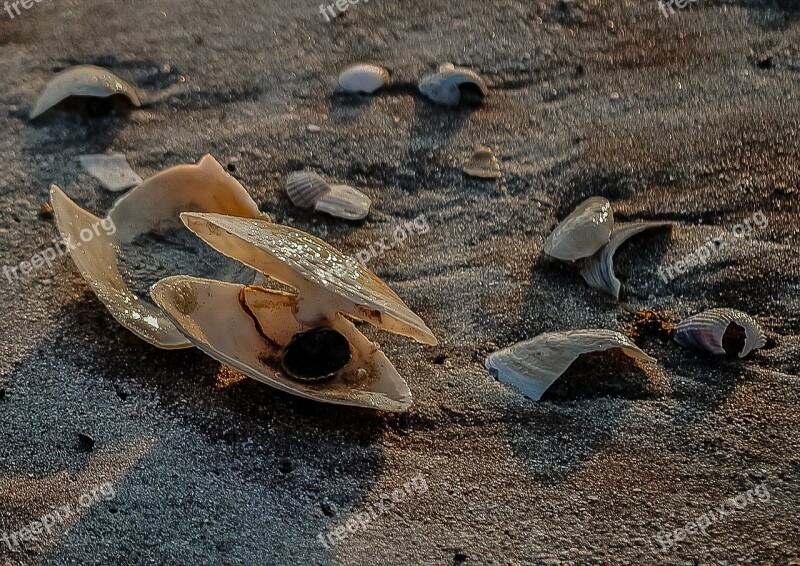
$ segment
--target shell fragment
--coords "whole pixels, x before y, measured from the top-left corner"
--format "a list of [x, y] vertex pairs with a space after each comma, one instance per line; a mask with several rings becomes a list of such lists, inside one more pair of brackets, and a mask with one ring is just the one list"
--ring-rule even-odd
[[464, 169], [464, 173], [472, 177], [484, 179], [495, 179], [501, 176], [500, 164], [489, 146], [478, 146], [473, 153]]
[[387, 84], [389, 77], [389, 73], [385, 68], [372, 64], [356, 64], [346, 69], [339, 75], [338, 82], [338, 90], [349, 93], [365, 93], [369, 94], [373, 93]]
[[725, 355], [742, 358], [748, 355], [751, 351], [764, 347], [766, 343], [766, 337], [756, 321], [750, 315], [738, 310], [727, 308], [715, 308], [692, 316], [679, 323], [675, 331], [674, 338], [677, 343], [687, 348], [704, 351], [716, 355]]
[[591, 197], [580, 204], [576, 209], [557, 225], [544, 244], [544, 251], [550, 256], [567, 261], [573, 261], [590, 256], [596, 252], [603, 246], [609, 242], [614, 223], [613, 211], [610, 203], [607, 199], [600, 197]]
[[478, 74], [468, 68], [456, 67], [451, 64], [444, 64], [434, 73], [423, 78], [420, 82], [418, 87], [421, 93], [436, 103], [448, 106], [456, 106], [462, 103], [480, 103], [487, 96], [488, 90], [484, 81]]
[[330, 191], [322, 196], [316, 203], [315, 210], [321, 212], [337, 217], [349, 220], [360, 220], [364, 218], [368, 215], [371, 205], [371, 200], [368, 196], [354, 188], [346, 185], [332, 185]]
[[136, 173], [131, 168], [123, 154], [115, 153], [107, 155], [83, 155], [79, 157], [81, 163], [88, 173], [94, 177], [107, 189], [114, 192], [121, 191], [140, 184], [143, 182], [142, 178]]

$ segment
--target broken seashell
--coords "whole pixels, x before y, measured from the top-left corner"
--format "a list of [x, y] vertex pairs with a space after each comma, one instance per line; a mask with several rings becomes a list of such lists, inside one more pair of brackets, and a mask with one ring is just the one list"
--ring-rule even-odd
[[603, 246], [609, 242], [614, 223], [613, 211], [610, 202], [602, 197], [591, 197], [579, 204], [577, 208], [558, 224], [546, 240], [544, 246], [545, 253], [558, 259], [571, 261], [590, 256], [596, 252]]
[[682, 346], [693, 349], [705, 351], [712, 354], [743, 358], [755, 349], [759, 349], [766, 345], [767, 340], [758, 324], [750, 315], [738, 310], [727, 308], [715, 308], [692, 316], [680, 322], [675, 330], [674, 337], [675, 341]]
[[303, 208], [311, 208], [318, 202], [321, 197], [331, 191], [330, 185], [319, 175], [310, 171], [299, 171], [293, 173], [288, 177], [286, 188], [288, 196], [294, 205]]
[[501, 176], [500, 166], [490, 147], [486, 146], [477, 146], [468, 163], [464, 168], [464, 173], [473, 177], [485, 179], [495, 179]]
[[134, 107], [141, 107], [142, 97], [137, 89], [110, 71], [106, 69], [92, 65], [79, 65], [67, 69], [59, 73], [48, 83], [32, 109], [29, 118], [32, 120], [70, 96], [84, 96], [105, 98], [115, 95], [124, 95]]
[[350, 93], [373, 93], [382, 87], [386, 85], [389, 79], [389, 73], [385, 68], [372, 64], [356, 64], [346, 69], [339, 75], [338, 82], [338, 90]]
[[322, 323], [308, 326], [297, 321], [294, 314], [298, 309], [298, 295], [275, 290], [183, 276], [177, 276], [158, 281], [151, 290], [152, 298], [195, 345], [209, 355], [252, 378], [288, 393], [323, 402], [392, 411], [404, 411], [411, 405], [412, 397], [408, 386], [385, 355], [344, 317], [337, 315]]
[[472, 70], [460, 67], [456, 67], [451, 64], [444, 64], [434, 73], [423, 78], [419, 84], [419, 91], [431, 100], [442, 105], [455, 106], [462, 102], [469, 104], [480, 104], [487, 95], [488, 90], [482, 78]]
[[141, 177], [132, 170], [123, 154], [115, 153], [107, 155], [83, 155], [79, 157], [81, 163], [88, 173], [100, 181], [103, 186], [109, 190], [116, 192], [141, 184], [143, 181]]
[[628, 338], [619, 332], [601, 329], [591, 329], [545, 333], [530, 340], [518, 343], [487, 356], [485, 366], [493, 376], [501, 382], [512, 386], [528, 398], [538, 401], [547, 390], [580, 355], [591, 352], [619, 348], [628, 356], [639, 360], [651, 362], [656, 361], [640, 349]]
[[368, 215], [371, 204], [371, 200], [368, 196], [354, 188], [346, 185], [332, 185], [329, 192], [321, 196], [315, 206], [315, 211], [326, 213], [333, 216], [349, 220], [360, 220], [364, 218]]
[[[82, 209], [65, 195], [56, 185], [51, 185], [51, 200], [59, 233], [64, 240], [71, 243], [69, 251], [83, 277], [118, 322], [144, 340], [156, 346], [167, 349], [191, 347], [190, 343], [161, 311], [133, 292], [130, 282], [123, 277], [123, 270], [128, 268], [123, 250], [140, 248], [140, 238], [155, 235], [163, 241], [163, 233], [175, 229], [185, 232], [178, 215], [185, 210], [217, 211], [253, 218], [262, 217], [257, 206], [242, 186], [226, 172], [215, 159], [207, 154], [197, 165], [180, 165], [158, 173], [119, 199], [103, 220]], [[148, 277], [157, 274], [154, 257], [148, 255], [142, 263]], [[229, 275], [246, 283], [253, 283], [253, 272]], [[216, 257], [212, 268], [217, 272], [229, 266]], [[162, 263], [174, 268], [175, 256], [168, 256]], [[179, 248], [183, 255], [194, 255]]]
[[589, 285], [594, 288], [607, 293], [618, 299], [621, 286], [619, 279], [615, 276], [613, 266], [613, 257], [617, 249], [630, 238], [646, 230], [671, 226], [671, 222], [642, 222], [640, 223], [617, 223], [614, 228], [609, 242], [598, 251], [584, 260], [581, 274]]
[[421, 343], [433, 345], [439, 343], [430, 330], [383, 281], [356, 261], [318, 238], [294, 228], [269, 222], [210, 213], [185, 213], [180, 216], [188, 228], [215, 249], [286, 285], [296, 289], [298, 294], [295, 317], [303, 326], [312, 327], [333, 319], [340, 313], [372, 324], [390, 332], [410, 337]]

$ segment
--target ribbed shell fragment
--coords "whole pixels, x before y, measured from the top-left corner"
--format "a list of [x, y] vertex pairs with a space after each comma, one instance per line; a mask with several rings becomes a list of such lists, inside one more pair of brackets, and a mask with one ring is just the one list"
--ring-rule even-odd
[[677, 343], [687, 348], [704, 351], [711, 354], [742, 358], [754, 350], [764, 347], [766, 343], [766, 337], [756, 321], [750, 315], [738, 310], [727, 308], [715, 308], [692, 316], [679, 323], [675, 331], [674, 338]]

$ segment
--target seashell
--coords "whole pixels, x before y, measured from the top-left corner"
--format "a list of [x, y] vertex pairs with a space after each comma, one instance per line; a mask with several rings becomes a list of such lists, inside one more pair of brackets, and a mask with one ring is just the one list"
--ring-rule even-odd
[[340, 73], [338, 80], [338, 90], [350, 93], [366, 93], [371, 94], [386, 85], [389, 79], [389, 73], [385, 68], [372, 64], [362, 64], [352, 65]]
[[81, 163], [88, 173], [100, 181], [103, 186], [109, 190], [116, 192], [141, 184], [143, 181], [141, 177], [132, 170], [123, 154], [115, 153], [108, 155], [83, 155], [79, 157]]
[[671, 226], [671, 222], [642, 222], [640, 223], [617, 223], [614, 228], [609, 242], [593, 255], [585, 259], [581, 270], [581, 274], [590, 286], [613, 296], [618, 299], [621, 285], [613, 270], [613, 257], [617, 249], [630, 238], [646, 230]]
[[296, 290], [298, 295], [295, 317], [304, 326], [313, 327], [336, 318], [340, 313], [359, 320], [363, 320], [390, 332], [410, 337], [421, 343], [434, 345], [438, 342], [429, 329], [384, 282], [358, 262], [314, 236], [290, 227], [261, 220], [255, 220], [210, 213], [185, 213], [180, 216], [188, 228], [218, 251]]
[[318, 202], [321, 197], [331, 191], [331, 187], [322, 177], [315, 173], [310, 171], [299, 171], [293, 173], [288, 177], [286, 189], [289, 197], [294, 205], [303, 208], [311, 208]]
[[252, 378], [288, 393], [323, 402], [392, 411], [403, 411], [411, 405], [412, 397], [408, 386], [385, 355], [344, 317], [337, 315], [319, 324], [309, 326], [298, 322], [294, 314], [298, 308], [299, 295], [264, 288], [183, 276], [176, 276], [158, 281], [151, 290], [152, 297], [175, 325], [183, 331], [192, 343], [209, 355]]
[[326, 213], [333, 216], [349, 220], [360, 220], [366, 217], [369, 212], [371, 204], [371, 200], [368, 196], [354, 188], [346, 185], [332, 185], [329, 192], [323, 195], [317, 202], [315, 206], [315, 211]]
[[[192, 345], [160, 310], [134, 294], [122, 274], [123, 267], [122, 248], [130, 245], [141, 236], [153, 233], [161, 234], [172, 228], [183, 230], [178, 213], [187, 210], [217, 211], [251, 218], [262, 217], [256, 204], [241, 185], [227, 173], [213, 157], [206, 155], [197, 165], [182, 165], [165, 170], [150, 178], [118, 200], [103, 220], [82, 209], [65, 195], [56, 185], [51, 185], [51, 201], [58, 229], [62, 238], [77, 247], [70, 247], [70, 254], [83, 277], [118, 322], [149, 343], [165, 349], [186, 348]], [[252, 273], [242, 281], [253, 282]], [[170, 264], [174, 258], [170, 257], [165, 263]]]
[[581, 354], [618, 348], [631, 358], [651, 362], [656, 361], [641, 350], [627, 337], [616, 331], [598, 329], [559, 332], [544, 333], [530, 340], [518, 343], [488, 356], [485, 362], [485, 366], [493, 376], [501, 382], [512, 386], [528, 398], [538, 401], [545, 392]]
[[91, 65], [79, 65], [67, 69], [59, 73], [48, 83], [32, 109], [29, 118], [32, 120], [70, 96], [84, 96], [105, 98], [115, 95], [124, 95], [134, 107], [141, 107], [142, 97], [137, 89], [107, 69]]
[[758, 324], [750, 315], [738, 310], [727, 308], [714, 308], [687, 318], [679, 323], [674, 334], [675, 341], [682, 346], [693, 349], [702, 350], [715, 355], [725, 355], [742, 358], [746, 356], [755, 349], [761, 348], [766, 345], [766, 338]]
[[546, 240], [544, 246], [544, 250], [548, 255], [562, 260], [571, 261], [590, 256], [596, 252], [603, 246], [609, 242], [614, 223], [613, 212], [610, 201], [602, 197], [591, 197], [582, 203], [562, 221], [558, 224]]
[[477, 146], [463, 170], [465, 174], [473, 177], [485, 179], [495, 179], [501, 176], [500, 166], [490, 147], [486, 146]]
[[444, 64], [434, 73], [423, 78], [418, 85], [421, 93], [436, 103], [448, 106], [456, 106], [461, 102], [473, 104], [482, 102], [489, 92], [482, 78], [472, 70], [460, 67], [456, 67], [451, 64]]

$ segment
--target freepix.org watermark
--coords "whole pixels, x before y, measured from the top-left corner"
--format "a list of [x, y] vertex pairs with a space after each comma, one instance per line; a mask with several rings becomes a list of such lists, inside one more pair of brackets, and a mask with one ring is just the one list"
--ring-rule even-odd
[[732, 242], [750, 236], [756, 228], [763, 230], [769, 223], [762, 211], [757, 211], [753, 215], [731, 229], [731, 236], [725, 236], [711, 239], [673, 264], [658, 268], [658, 274], [664, 283], [668, 283], [692, 268], [701, 265], [706, 265], [710, 258], [720, 253]]
[[[6, 0], [4, 3], [4, 9], [8, 14], [11, 19], [13, 19], [21, 14], [20, 6], [22, 9], [29, 10], [36, 4], [40, 3], [45, 0], [16, 0], [10, 1]], [[53, 0], [47, 0], [48, 2]]]
[[0, 543], [4, 544], [13, 552], [18, 551], [22, 543], [37, 541], [40, 535], [45, 534], [50, 535], [56, 526], [67, 522], [71, 518], [80, 514], [82, 510], [90, 508], [101, 501], [109, 501], [115, 498], [116, 494], [111, 483], [105, 483], [89, 492], [82, 494], [76, 503], [68, 503], [46, 514], [15, 532], [10, 534], [4, 533], [0, 534]]
[[669, 17], [669, 15], [675, 13], [675, 8], [683, 9], [687, 7], [690, 3], [696, 2], [698, 0], [658, 0], [658, 5], [664, 16], [665, 17]]
[[348, 9], [350, 5], [355, 5], [361, 2], [367, 3], [371, 0], [337, 0], [329, 5], [321, 4], [319, 7], [319, 11], [328, 23], [329, 22]]
[[382, 494], [377, 502], [368, 504], [366, 510], [358, 513], [348, 519], [343, 525], [339, 525], [327, 534], [320, 533], [317, 538], [326, 548], [330, 548], [336, 541], [341, 541], [360, 530], [365, 530], [369, 524], [390, 510], [394, 505], [402, 503], [408, 497], [427, 492], [428, 488], [425, 476], [421, 473], [413, 477], [402, 486], [395, 489], [389, 494]]
[[105, 218], [92, 224], [91, 228], [83, 228], [79, 234], [80, 241], [74, 243], [68, 238], [64, 240], [53, 240], [54, 245], [32, 256], [29, 260], [21, 262], [14, 266], [3, 266], [1, 271], [11, 285], [30, 275], [33, 271], [47, 265], [48, 269], [53, 267], [51, 263], [66, 252], [79, 248], [81, 244], [89, 241], [100, 234], [102, 229], [109, 236], [116, 232], [116, 226], [110, 218]]
[[767, 503], [770, 499], [769, 492], [764, 484], [760, 484], [755, 487], [726, 500], [719, 505], [688, 522], [682, 527], [669, 532], [661, 531], [655, 537], [662, 552], [666, 552], [678, 542], [685, 540], [699, 532], [707, 536], [706, 530], [715, 523], [757, 502]]
[[356, 252], [354, 257], [364, 268], [370, 260], [382, 256], [388, 251], [405, 243], [411, 236], [426, 234], [431, 230], [425, 215], [421, 214], [413, 219], [395, 227], [391, 234], [391, 238], [383, 238]]

